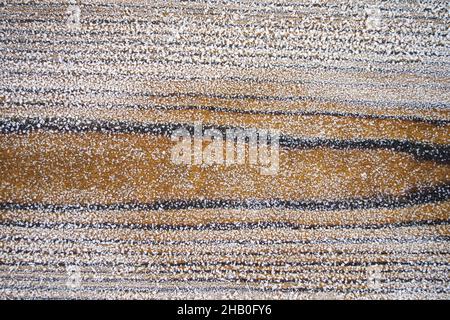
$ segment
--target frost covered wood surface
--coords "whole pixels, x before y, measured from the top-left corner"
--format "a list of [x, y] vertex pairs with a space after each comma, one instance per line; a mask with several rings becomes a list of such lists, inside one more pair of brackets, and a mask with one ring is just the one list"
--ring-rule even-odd
[[[450, 95], [449, 7], [447, 1], [143, 1], [139, 0], [0, 1], [0, 298], [307, 298], [353, 299], [376, 298], [449, 298], [449, 235], [450, 184], [449, 117]], [[250, 164], [235, 166], [179, 166], [170, 161], [171, 130], [200, 122], [215, 129], [238, 128], [277, 129], [280, 133], [280, 167], [276, 176], [263, 176]]]

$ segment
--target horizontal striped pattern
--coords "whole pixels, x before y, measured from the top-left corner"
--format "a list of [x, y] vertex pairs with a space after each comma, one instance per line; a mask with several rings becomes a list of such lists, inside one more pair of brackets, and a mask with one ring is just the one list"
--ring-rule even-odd
[[[179, 0], [170, 1], [116, 0], [24, 1], [12, 0], [0, 4], [0, 299], [215, 299], [449, 299], [450, 249], [450, 80], [449, 5], [444, 1], [332, 1], [241, 0], [225, 1]], [[224, 134], [229, 129], [262, 129], [279, 131], [279, 169], [277, 175], [261, 175], [257, 167], [247, 164], [228, 166], [177, 165], [171, 161], [172, 133], [182, 127], [193, 134], [197, 123]]]

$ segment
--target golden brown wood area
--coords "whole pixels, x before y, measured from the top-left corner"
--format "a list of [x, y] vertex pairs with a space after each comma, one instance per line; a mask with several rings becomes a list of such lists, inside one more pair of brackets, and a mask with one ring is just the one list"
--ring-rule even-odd
[[449, 165], [417, 160], [410, 155], [384, 150], [337, 150], [322, 148], [307, 150], [280, 150], [279, 171], [275, 176], [262, 175], [257, 165], [244, 164], [178, 165], [171, 161], [171, 151], [175, 144], [170, 138], [135, 134], [69, 133], [59, 134], [42, 132], [23, 135], [3, 134], [0, 138], [2, 164], [0, 169], [6, 174], [1, 180], [1, 202], [63, 204], [92, 203], [104, 204], [133, 202], [146, 203], [157, 200], [206, 199], [274, 199], [297, 200], [333, 200], [370, 197], [388, 195], [401, 195], [422, 187], [436, 186], [448, 183], [450, 172]]

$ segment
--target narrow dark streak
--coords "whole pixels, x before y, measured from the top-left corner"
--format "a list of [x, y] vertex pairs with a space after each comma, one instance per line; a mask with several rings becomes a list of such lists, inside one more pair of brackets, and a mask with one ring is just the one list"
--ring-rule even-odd
[[[332, 255], [345, 256], [347, 255], [352, 256], [364, 254], [365, 255], [388, 255], [403, 254], [413, 256], [428, 254], [431, 255], [449, 255], [450, 251], [443, 251], [433, 250], [412, 252], [394, 251], [384, 251], [386, 250], [374, 251], [365, 250], [357, 251], [344, 251], [334, 250]], [[20, 255], [29, 254], [37, 254], [41, 256], [50, 255], [54, 256], [70, 254], [76, 254], [76, 250], [58, 249], [50, 251], [46, 249], [25, 249], [7, 248], [0, 251], [9, 254]], [[254, 252], [218, 251], [219, 250], [206, 251], [202, 250], [199, 254], [203, 256], [225, 256], [230, 258], [251, 257], [260, 257], [269, 254], [266, 252]], [[94, 248], [89, 250], [90, 256], [93, 257], [109, 256], [117, 254], [119, 250], [111, 250], [107, 252], [100, 252]], [[316, 256], [319, 254], [327, 254], [330, 252], [323, 252], [315, 250], [309, 250], [307, 251], [296, 251], [295, 255]], [[127, 256], [141, 257], [146, 255], [139, 251], [126, 250], [125, 249]], [[152, 256], [167, 257], [173, 255], [163, 251], [161, 252], [153, 252]], [[181, 257], [185, 256], [189, 256], [193, 253], [187, 251], [183, 253], [178, 253], [175, 255]], [[270, 254], [281, 256], [286, 253], [281, 251], [279, 252], [275, 251]]]
[[274, 222], [240, 223], [213, 223], [197, 225], [145, 224], [109, 223], [82, 223], [42, 222], [12, 221], [4, 220], [0, 222], [0, 226], [11, 227], [37, 228], [58, 230], [63, 229], [77, 229], [81, 228], [108, 229], [152, 230], [165, 231], [190, 231], [194, 230], [199, 231], [213, 230], [218, 231], [225, 231], [249, 229], [287, 229], [298, 230], [302, 229], [307, 230], [332, 229], [378, 229], [406, 227], [429, 226], [450, 225], [450, 220], [425, 220], [419, 221], [378, 224], [334, 225], [329, 226], [323, 225], [305, 225], [283, 222]]
[[[243, 209], [254, 210], [271, 209], [323, 211], [353, 210], [379, 208], [393, 209], [413, 206], [416, 205], [446, 201], [450, 199], [450, 183], [443, 185], [421, 189], [400, 196], [384, 195], [368, 198], [357, 198], [338, 200], [295, 200], [273, 199], [256, 199], [234, 200], [230, 199], [176, 200], [161, 200], [150, 203], [136, 203], [94, 204], [59, 204], [37, 203], [29, 203], [25, 204], [4, 202], [0, 204], [0, 210], [22, 210], [55, 212], [80, 211], [102, 211], [106, 210], [113, 211], [152, 211], [175, 210], [212, 209]], [[213, 228], [220, 228], [219, 223]]]
[[[340, 118], [365, 119], [372, 120], [392, 120], [407, 121], [417, 123], [423, 123], [438, 126], [450, 125], [450, 120], [444, 119], [434, 119], [415, 116], [382, 115], [374, 114], [353, 113], [333, 111], [314, 111], [292, 110], [270, 110], [242, 109], [208, 105], [168, 105], [150, 104], [146, 105], [134, 104], [117, 104], [113, 105], [82, 103], [78, 106], [89, 108], [99, 108], [107, 110], [127, 109], [146, 110], [161, 110], [165, 111], [169, 110], [198, 111], [205, 111], [221, 113], [226, 113], [247, 115], [280, 116], [298, 116], [309, 117], [326, 116]], [[49, 106], [48, 101], [29, 101], [25, 103], [8, 102], [8, 104], [0, 102], [0, 105], [15, 106], [32, 106], [45, 107]], [[67, 107], [66, 104], [52, 100], [51, 106]]]
[[414, 108], [423, 108], [421, 107], [441, 109], [444, 110], [450, 108], [450, 104], [443, 102], [429, 102], [425, 103], [409, 102], [397, 102], [393, 103], [389, 101], [356, 100], [352, 99], [344, 99], [328, 98], [316, 96], [277, 96], [265, 95], [243, 94], [219, 94], [192, 92], [176, 92], [162, 93], [148, 92], [122, 91], [107, 89], [85, 89], [81, 88], [75, 89], [48, 88], [48, 89], [17, 86], [13, 88], [1, 88], [0, 92], [16, 93], [21, 92], [32, 94], [67, 94], [71, 93], [82, 94], [106, 94], [121, 95], [151, 98], [205, 98], [227, 100], [243, 100], [289, 102], [308, 102], [331, 103], [355, 104], [363, 106], [388, 106]]
[[[334, 245], [348, 245], [376, 243], [377, 244], [409, 244], [413, 243], [417, 244], [424, 243], [446, 243], [450, 241], [450, 236], [433, 236], [429, 237], [419, 236], [415, 236], [411, 238], [399, 237], [371, 237], [349, 238], [330, 238], [311, 240], [264, 240], [260, 239], [248, 240], [237, 239], [237, 240], [180, 240], [136, 240], [130, 239], [126, 240], [109, 238], [100, 240], [95, 239], [97, 245], [136, 245], [171, 246], [178, 245], [182, 246], [203, 245], [209, 246], [234, 245], [246, 246], [251, 245], [268, 246], [272, 247], [280, 245], [317, 245], [321, 244]], [[0, 241], [21, 241], [41, 243], [64, 244], [87, 244], [91, 242], [92, 238], [79, 238], [73, 239], [64, 237], [50, 238], [43, 234], [44, 238], [40, 237], [16, 236], [0, 236]]]
[[[177, 129], [184, 128], [193, 134], [195, 127], [191, 124], [167, 123], [163, 124], [153, 123], [140, 123], [120, 121], [107, 121], [83, 119], [63, 118], [4, 118], [0, 120], [0, 134], [8, 134], [17, 133], [22, 134], [40, 130], [56, 132], [73, 132], [77, 133], [88, 132], [119, 133], [147, 134], [169, 136]], [[297, 150], [302, 149], [327, 148], [341, 150], [357, 149], [364, 150], [374, 150], [379, 149], [388, 150], [410, 154], [420, 161], [432, 161], [445, 164], [450, 164], [450, 146], [433, 144], [404, 140], [389, 140], [385, 139], [379, 140], [370, 139], [350, 140], [344, 140], [313, 138], [307, 139], [284, 135], [280, 135], [280, 148]], [[216, 129], [221, 131], [225, 135], [227, 129], [244, 129], [246, 128], [234, 127], [216, 126], [204, 125], [202, 129]]]
[[[313, 266], [340, 267], [367, 267], [372, 265], [379, 266], [429, 266], [433, 267], [440, 266], [450, 266], [450, 262], [428, 261], [394, 261], [384, 260], [386, 261], [362, 262], [331, 262], [327, 261], [293, 262], [240, 262], [236, 261], [208, 262], [206, 266], [245, 266], [252, 267], [256, 266], [273, 267], [303, 267]], [[102, 266], [106, 267], [113, 266], [111, 267], [129, 266], [137, 268], [159, 267], [163, 268], [192, 267], [202, 267], [206, 265], [201, 262], [156, 263], [149, 263], [145, 262], [141, 263], [127, 263], [115, 264], [110, 262], [98, 263], [93, 263], [79, 262], [76, 266], [83, 267]], [[67, 264], [64, 262], [51, 263], [39, 262], [34, 262], [30, 263], [25, 261], [21, 261], [16, 263], [4, 263], [0, 262], [0, 266], [8, 266], [19, 267], [32, 265], [33, 267], [38, 266], [42, 266], [61, 267], [65, 268]]]
[[376, 140], [372, 139], [350, 140], [320, 139], [313, 139], [309, 140], [288, 136], [280, 136], [280, 147], [288, 149], [302, 149], [327, 148], [341, 150], [355, 149], [364, 150], [374, 150], [381, 149], [410, 154], [418, 160], [423, 161], [432, 161], [445, 164], [450, 164], [450, 146], [446, 145], [436, 145], [404, 140], [390, 140], [384, 139]]

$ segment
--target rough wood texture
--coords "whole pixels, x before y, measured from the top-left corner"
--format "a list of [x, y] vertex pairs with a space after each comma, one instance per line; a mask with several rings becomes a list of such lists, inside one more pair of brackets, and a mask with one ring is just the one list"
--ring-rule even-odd
[[[286, 1], [282, 0], [238, 1], [145, 1], [141, 0], [25, 1], [13, 0], [0, 3], [0, 298], [235, 298], [340, 299], [395, 298], [449, 299], [450, 148], [450, 77], [449, 7], [447, 1]], [[229, 128], [266, 129], [279, 131], [279, 168], [275, 175], [263, 175], [255, 165], [179, 165], [170, 160], [174, 144], [171, 134], [180, 127], [192, 132], [198, 122], [223, 134]]]

